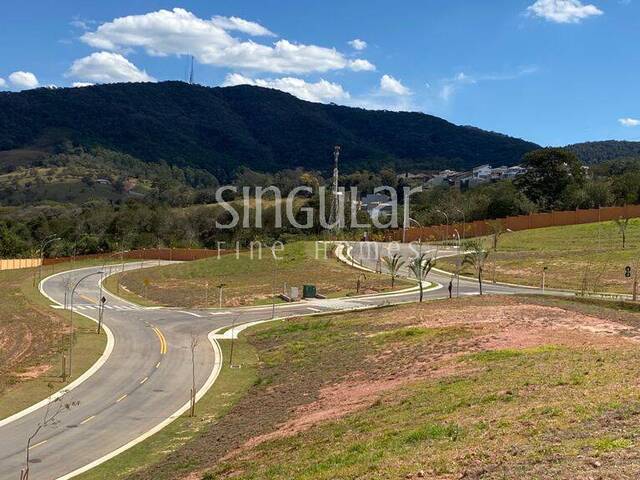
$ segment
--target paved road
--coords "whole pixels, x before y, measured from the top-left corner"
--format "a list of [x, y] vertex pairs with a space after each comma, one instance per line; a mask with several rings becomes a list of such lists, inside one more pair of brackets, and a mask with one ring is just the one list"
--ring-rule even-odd
[[[88, 379], [66, 394], [65, 402], [80, 401], [80, 405], [60, 414], [58, 424], [43, 429], [31, 443], [31, 479], [45, 480], [71, 476], [80, 469], [127, 445], [149, 431], [159, 426], [188, 403], [191, 384], [191, 342], [193, 337], [199, 338], [196, 353], [196, 383], [198, 391], [211, 380], [221, 361], [217, 343], [208, 341], [208, 333], [226, 326], [270, 319], [274, 313], [271, 306], [223, 310], [186, 310], [165, 308], [151, 309], [136, 306], [105, 292], [107, 300], [103, 323], [113, 332], [115, 342], [108, 360]], [[0, 480], [17, 479], [24, 464], [27, 438], [43, 418], [45, 411], [44, 407], [6, 424], [0, 423]], [[418, 300], [416, 290], [383, 295], [317, 300], [275, 306], [275, 317], [316, 314]], [[97, 319], [95, 303], [100, 294], [98, 275], [83, 280], [75, 295], [77, 312]], [[60, 305], [64, 302], [64, 286], [68, 277], [73, 282], [100, 269], [92, 267], [55, 275], [46, 279], [42, 285], [43, 292]], [[379, 255], [387, 253], [385, 244], [376, 244], [378, 249], [375, 255], [371, 254], [371, 245], [354, 243], [351, 251], [357, 262], [374, 269]], [[446, 287], [451, 276], [433, 272], [428, 279], [442, 284], [426, 293], [425, 298], [442, 298], [447, 296]], [[533, 290], [488, 284], [486, 293], [508, 293], [529, 292]], [[478, 290], [476, 281], [461, 279], [460, 295], [476, 294]], [[408, 245], [399, 247], [406, 257], [412, 253]], [[140, 264], [126, 264], [125, 269], [141, 268]], [[439, 255], [454, 253], [440, 250]], [[435, 253], [427, 246], [424, 251]]]

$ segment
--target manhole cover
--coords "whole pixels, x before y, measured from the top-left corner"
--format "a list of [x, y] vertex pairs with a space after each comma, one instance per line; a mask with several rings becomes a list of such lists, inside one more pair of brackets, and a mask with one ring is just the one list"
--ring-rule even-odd
[[67, 428], [77, 428], [78, 426], [77, 424], [73, 424], [71, 425], [67, 425]]

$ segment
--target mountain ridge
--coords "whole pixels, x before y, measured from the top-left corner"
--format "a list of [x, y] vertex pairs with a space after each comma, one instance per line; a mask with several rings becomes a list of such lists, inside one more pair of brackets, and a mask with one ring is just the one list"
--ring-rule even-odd
[[0, 93], [0, 150], [24, 148], [47, 136], [54, 136], [57, 142], [70, 141], [78, 145], [106, 147], [151, 162], [165, 161], [170, 164], [206, 169], [222, 180], [229, 179], [240, 166], [267, 172], [299, 167], [311, 170], [330, 171], [333, 144], [343, 145], [341, 164], [344, 171], [392, 166], [401, 171], [415, 169], [469, 168], [484, 163], [513, 165], [519, 163], [523, 154], [540, 147], [534, 143], [469, 126], [459, 126], [438, 117], [418, 112], [395, 112], [307, 102], [281, 91], [252, 86], [208, 87], [177, 82], [96, 85], [80, 88], [38, 89], [15, 93]]

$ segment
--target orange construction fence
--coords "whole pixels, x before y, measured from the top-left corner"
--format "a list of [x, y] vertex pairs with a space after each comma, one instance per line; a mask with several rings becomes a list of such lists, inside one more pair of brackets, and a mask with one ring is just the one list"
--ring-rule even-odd
[[112, 259], [116, 260], [122, 258], [129, 260], [158, 260], [181, 261], [191, 261], [214, 257], [225, 254], [227, 251], [221, 250], [182, 248], [152, 248], [127, 251], [123, 253], [118, 252], [98, 254], [80, 255], [73, 257], [44, 258], [43, 265], [50, 265], [74, 261], [78, 261], [90, 259]]
[[[407, 229], [405, 238], [407, 242], [416, 241], [420, 239], [424, 241], [437, 241], [446, 239], [448, 234], [450, 240], [456, 229], [460, 236], [468, 238], [484, 236], [492, 233], [492, 222], [500, 222], [505, 230], [518, 231], [538, 228], [571, 225], [609, 221], [620, 218], [633, 218], [640, 217], [640, 205], [627, 205], [623, 206], [605, 207], [594, 209], [564, 211], [554, 211], [546, 213], [534, 213], [527, 215], [513, 216], [492, 220], [482, 220], [465, 223], [459, 222], [447, 225], [440, 225]], [[386, 240], [403, 241], [403, 229], [396, 229], [386, 236]]]

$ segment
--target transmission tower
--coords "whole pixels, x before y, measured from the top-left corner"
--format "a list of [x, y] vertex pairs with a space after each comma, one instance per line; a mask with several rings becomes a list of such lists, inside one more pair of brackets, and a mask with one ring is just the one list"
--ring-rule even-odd
[[338, 183], [339, 177], [339, 159], [341, 147], [339, 146], [334, 146], [334, 164], [331, 197], [331, 203], [329, 225], [332, 225], [332, 230], [337, 233], [341, 228], [341, 222], [339, 218], [339, 207], [340, 203], [339, 198], [341, 194]]
[[190, 63], [189, 78], [188, 83], [191, 85], [193, 85], [194, 81], [194, 57], [192, 54], [190, 58]]

